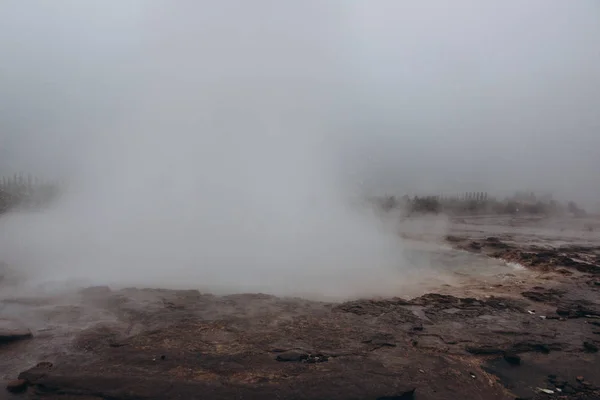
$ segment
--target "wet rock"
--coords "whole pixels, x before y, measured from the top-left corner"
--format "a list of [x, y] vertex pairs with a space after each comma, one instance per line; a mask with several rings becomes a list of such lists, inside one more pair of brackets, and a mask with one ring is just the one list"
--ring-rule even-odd
[[511, 352], [508, 352], [504, 354], [504, 360], [508, 362], [509, 364], [514, 365], [520, 365], [521, 363], [521, 357], [519, 356], [515, 353]]
[[482, 248], [483, 247], [481, 243], [474, 241], [470, 243], [469, 242], [468, 248], [473, 251], [480, 251]]
[[580, 263], [576, 266], [576, 269], [580, 272], [594, 274], [600, 274], [600, 266], [596, 265]]
[[555, 303], [563, 296], [564, 292], [559, 290], [553, 289], [546, 289], [542, 288], [535, 291], [526, 291], [521, 293], [522, 296], [536, 302], [547, 303]]
[[594, 353], [598, 352], [598, 346], [595, 344], [591, 342], [587, 342], [587, 341], [583, 343], [583, 344], [585, 351], [590, 353]]
[[0, 319], [0, 343], [12, 342], [13, 341], [31, 338], [33, 336], [31, 331], [16, 321], [5, 319]]
[[572, 385], [566, 384], [562, 389], [562, 393], [568, 395], [575, 394], [578, 392]]
[[393, 335], [389, 334], [378, 334], [368, 339], [363, 341], [363, 343], [372, 345], [376, 348], [387, 347], [396, 347], [395, 339]]
[[36, 365], [36, 368], [42, 368], [49, 369], [53, 367], [53, 363], [45, 361], [46, 362], [41, 362]]
[[26, 380], [22, 379], [18, 379], [8, 382], [8, 383], [6, 387], [6, 390], [13, 393], [17, 393], [25, 391], [27, 389], [28, 383]]
[[424, 295], [423, 295], [412, 300], [411, 303], [414, 305], [436, 305], [434, 306], [443, 305], [452, 305], [452, 306], [460, 304], [460, 298], [455, 297], [455, 296], [439, 294], [435, 293], [429, 293]]
[[561, 344], [557, 343], [543, 343], [531, 341], [522, 341], [524, 342], [519, 342], [503, 347], [491, 345], [469, 346], [465, 348], [467, 352], [477, 355], [497, 355], [514, 354], [530, 352], [537, 352], [547, 354], [554, 350], [561, 350], [562, 348]]
[[303, 351], [299, 350], [291, 350], [282, 352], [276, 356], [275, 360], [282, 362], [299, 362], [311, 364], [318, 363], [326, 362], [329, 360], [329, 356], [321, 353], [317, 353], [313, 354]]
[[561, 304], [557, 309], [556, 313], [561, 316], [572, 319], [575, 318], [581, 318], [589, 316], [600, 316], [600, 310], [597, 305], [584, 300], [577, 300], [570, 303]]
[[515, 352], [521, 353], [528, 352], [537, 352], [545, 354], [549, 354], [551, 350], [561, 350], [563, 346], [559, 343], [543, 343], [528, 341], [523, 341], [525, 342], [520, 342], [512, 345], [510, 351]]
[[561, 269], [557, 269], [556, 272], [562, 275], [568, 276], [572, 276], [573, 274], [573, 272], [563, 268], [559, 268]]
[[310, 354], [309, 357], [303, 362], [310, 364], [326, 362], [329, 360], [329, 356], [323, 354], [317, 353], [319, 354]]
[[377, 398], [376, 400], [414, 400], [415, 396], [416, 388], [409, 390], [394, 396], [386, 396]]
[[420, 349], [427, 350], [431, 350], [436, 352], [443, 353], [448, 352], [449, 348], [442, 338], [435, 336], [424, 335], [418, 337], [418, 339], [413, 340], [412, 345]]
[[49, 362], [41, 362], [34, 367], [20, 373], [18, 379], [26, 380], [29, 383], [34, 383], [39, 380], [47, 376], [53, 366], [53, 364]]
[[506, 249], [510, 247], [509, 245], [501, 241], [500, 240], [499, 238], [495, 237], [487, 237], [485, 241], [485, 245], [488, 247]]
[[564, 307], [558, 307], [556, 310], [556, 314], [557, 314], [560, 316], [569, 316], [570, 312], [571, 312], [568, 308]]
[[394, 318], [396, 323], [403, 321], [406, 322], [414, 322], [420, 319], [404, 306], [412, 304], [401, 298], [394, 298], [389, 300], [359, 300], [343, 303], [333, 308], [334, 311], [340, 311], [355, 314], [360, 316], [367, 315], [382, 316], [380, 315], [388, 314]]
[[288, 351], [281, 353], [276, 356], [276, 360], [282, 362], [301, 362], [308, 359], [309, 358], [309, 354], [305, 352], [292, 350], [293, 351]]
[[471, 354], [478, 355], [495, 355], [504, 354], [505, 350], [501, 348], [494, 346], [468, 346], [464, 349]]

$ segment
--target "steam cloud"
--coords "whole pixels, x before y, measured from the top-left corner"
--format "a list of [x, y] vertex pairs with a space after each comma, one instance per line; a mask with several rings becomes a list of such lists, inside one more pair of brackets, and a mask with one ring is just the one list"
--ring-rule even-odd
[[189, 1], [64, 1], [60, 3], [7, 1], [0, 16], [2, 149], [4, 171], [24, 170], [68, 180], [70, 189], [50, 211], [3, 216], [0, 222], [0, 253], [34, 282], [75, 280], [126, 286], [197, 287], [214, 291], [262, 291], [279, 294], [397, 294], [410, 266], [403, 257], [402, 246], [390, 228], [353, 204], [353, 199], [367, 192], [392, 192], [538, 189], [582, 196], [574, 200], [593, 201], [598, 197], [599, 179], [597, 156], [587, 150], [598, 146], [600, 91], [600, 57], [593, 44], [600, 34], [596, 18], [599, 6], [593, 1], [567, 5], [558, 1], [503, 2], [499, 7], [468, 1], [405, 4], [393, 1], [365, 2]]
[[[66, 141], [61, 144], [72, 153], [69, 190], [53, 208], [42, 213], [9, 215], [2, 219], [2, 253], [6, 260], [19, 266], [33, 282], [68, 281], [127, 286], [193, 287], [214, 291], [261, 291], [279, 294], [346, 295], [382, 289], [381, 276], [400, 275], [402, 260], [399, 241], [372, 217], [355, 208], [340, 185], [328, 137], [340, 127], [335, 107], [345, 89], [343, 74], [322, 33], [327, 23], [306, 6], [288, 7], [270, 2], [274, 19], [265, 19], [262, 10], [241, 2], [235, 14], [225, 6], [198, 8], [184, 1], [177, 6], [156, 3], [138, 33], [137, 54], [122, 61], [128, 83], [118, 91], [122, 118], [104, 121], [72, 134], [86, 137], [75, 146]], [[299, 25], [298, 11], [317, 25]]]

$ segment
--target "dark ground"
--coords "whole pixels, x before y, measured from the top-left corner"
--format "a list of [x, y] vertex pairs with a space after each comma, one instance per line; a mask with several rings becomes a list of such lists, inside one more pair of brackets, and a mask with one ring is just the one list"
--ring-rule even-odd
[[[528, 279], [478, 282], [475, 278], [470, 286], [443, 286], [436, 292], [409, 299], [398, 298], [329, 303], [256, 294], [217, 296], [191, 291], [144, 289], [111, 290], [104, 287], [88, 288], [61, 298], [5, 297], [0, 304], [0, 317], [11, 320], [0, 323], [0, 375], [6, 382], [19, 378], [23, 393], [0, 392], [0, 398], [97, 400], [102, 399], [376, 399], [600, 399], [600, 297], [600, 242], [593, 233], [579, 233], [577, 228], [562, 229], [537, 221], [515, 220], [483, 223], [479, 220], [453, 222], [446, 240], [452, 247], [520, 263], [528, 269]], [[37, 321], [25, 327], [17, 326], [15, 320]]]

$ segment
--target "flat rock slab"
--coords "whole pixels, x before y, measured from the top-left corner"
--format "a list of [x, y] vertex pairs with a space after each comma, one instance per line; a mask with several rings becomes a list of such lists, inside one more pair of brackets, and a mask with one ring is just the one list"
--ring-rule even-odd
[[0, 343], [4, 343], [19, 340], [30, 338], [32, 337], [32, 332], [27, 328], [17, 321], [6, 319], [0, 319]]

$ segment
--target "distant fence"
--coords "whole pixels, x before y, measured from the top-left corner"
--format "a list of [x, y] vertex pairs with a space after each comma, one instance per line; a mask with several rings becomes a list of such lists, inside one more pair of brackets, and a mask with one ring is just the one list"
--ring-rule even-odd
[[30, 208], [31, 207], [39, 207], [47, 204], [55, 198], [59, 190], [60, 184], [55, 181], [47, 181], [31, 175], [16, 174], [11, 177], [0, 177], [0, 213], [4, 213], [11, 209], [18, 207]]

